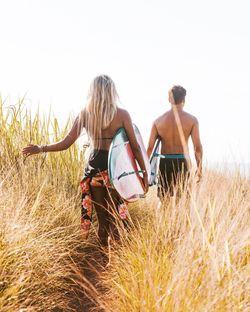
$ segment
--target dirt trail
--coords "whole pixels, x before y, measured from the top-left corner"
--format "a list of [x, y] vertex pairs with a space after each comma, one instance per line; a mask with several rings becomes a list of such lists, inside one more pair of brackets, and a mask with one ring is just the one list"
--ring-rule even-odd
[[[80, 278], [79, 279], [80, 286], [74, 291], [74, 295], [70, 299], [71, 304], [70, 305], [73, 311], [80, 312], [105, 312], [98, 302], [98, 296], [95, 291], [96, 289], [99, 294], [104, 292], [105, 290], [102, 284], [101, 284], [99, 276], [104, 270], [104, 266], [107, 259], [103, 254], [98, 246], [90, 246], [81, 249], [83, 250], [79, 250], [79, 255], [82, 255], [82, 259], [81, 263], [78, 258], [77, 260], [79, 273]], [[84, 290], [85, 286], [87, 290]]]

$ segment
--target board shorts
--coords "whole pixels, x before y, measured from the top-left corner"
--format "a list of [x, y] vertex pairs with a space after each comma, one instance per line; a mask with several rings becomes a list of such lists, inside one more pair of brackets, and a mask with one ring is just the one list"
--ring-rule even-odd
[[[94, 150], [86, 167], [84, 172], [84, 176], [80, 182], [81, 192], [81, 227], [83, 235], [87, 240], [92, 221], [93, 205], [91, 191], [91, 187], [103, 187], [109, 189], [114, 189], [110, 181], [108, 173], [108, 150]], [[120, 198], [117, 203], [117, 207], [116, 207], [118, 214], [122, 220], [126, 220], [128, 217], [128, 208], [126, 203]]]
[[182, 154], [176, 154], [172, 155], [169, 154], [165, 155], [161, 155], [159, 166], [159, 174], [157, 192], [157, 196], [162, 199], [165, 195], [174, 196], [174, 191], [177, 187], [181, 189], [185, 187], [189, 174], [187, 162], [186, 157]]

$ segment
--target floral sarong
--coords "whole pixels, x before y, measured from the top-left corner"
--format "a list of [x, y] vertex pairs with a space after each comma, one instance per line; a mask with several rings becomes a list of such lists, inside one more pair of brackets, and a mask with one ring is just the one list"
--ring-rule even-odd
[[[103, 187], [112, 189], [113, 187], [110, 182], [107, 169], [102, 171], [100, 171], [94, 175], [86, 176], [81, 180], [80, 185], [82, 194], [81, 209], [81, 226], [83, 237], [87, 240], [92, 220], [93, 204], [91, 195], [91, 191], [90, 186], [97, 187]], [[121, 199], [117, 206], [117, 211], [119, 215], [122, 220], [126, 220], [128, 217], [128, 207], [126, 203]]]

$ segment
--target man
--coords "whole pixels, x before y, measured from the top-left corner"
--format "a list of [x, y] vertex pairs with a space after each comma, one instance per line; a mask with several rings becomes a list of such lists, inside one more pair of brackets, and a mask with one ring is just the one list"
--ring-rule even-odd
[[152, 127], [147, 152], [149, 158], [151, 156], [156, 140], [159, 139], [161, 143], [161, 154], [156, 154], [155, 157], [160, 157], [158, 189], [158, 197], [162, 200], [165, 194], [172, 196], [176, 187], [183, 187], [189, 175], [190, 164], [188, 146], [188, 141], [191, 135], [197, 166], [196, 174], [199, 182], [202, 175], [202, 146], [199, 131], [199, 126], [197, 118], [186, 112], [183, 109], [185, 102], [186, 90], [182, 87], [177, 85], [170, 89], [169, 94], [169, 101], [171, 105], [171, 109], [155, 120]]

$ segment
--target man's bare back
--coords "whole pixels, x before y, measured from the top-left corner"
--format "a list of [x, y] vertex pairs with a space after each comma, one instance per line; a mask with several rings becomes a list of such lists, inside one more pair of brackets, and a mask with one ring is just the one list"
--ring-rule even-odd
[[[173, 110], [170, 110], [158, 118], [156, 120], [154, 123], [158, 136], [161, 140], [161, 154], [184, 154], [185, 152], [182, 142]], [[184, 135], [186, 146], [188, 145], [188, 140], [190, 135], [194, 134], [196, 125], [197, 126], [198, 122], [196, 118], [190, 114], [187, 113], [181, 109], [177, 109]]]

